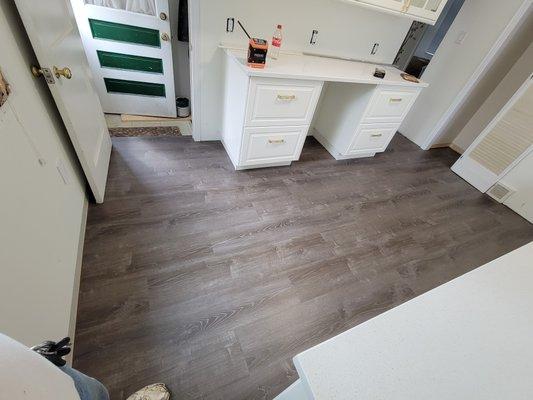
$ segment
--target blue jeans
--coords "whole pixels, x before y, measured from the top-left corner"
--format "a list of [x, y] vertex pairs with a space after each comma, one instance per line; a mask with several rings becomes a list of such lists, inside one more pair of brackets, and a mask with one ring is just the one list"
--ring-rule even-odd
[[86, 375], [72, 368], [67, 365], [60, 367], [61, 370], [72, 378], [74, 382], [75, 387], [79, 394], [81, 400], [109, 400], [109, 395], [107, 390], [104, 385], [97, 380]]

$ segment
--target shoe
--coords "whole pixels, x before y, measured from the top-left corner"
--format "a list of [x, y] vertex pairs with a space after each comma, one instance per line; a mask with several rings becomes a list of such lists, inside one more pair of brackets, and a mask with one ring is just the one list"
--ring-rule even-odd
[[157, 383], [146, 386], [129, 396], [126, 400], [170, 400], [170, 392], [164, 383]]

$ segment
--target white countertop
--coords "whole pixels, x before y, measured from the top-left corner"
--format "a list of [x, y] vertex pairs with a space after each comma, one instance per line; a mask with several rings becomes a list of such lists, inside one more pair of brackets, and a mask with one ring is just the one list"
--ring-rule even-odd
[[296, 356], [294, 361], [302, 381], [314, 399], [343, 400], [371, 399], [434, 400], [467, 399], [522, 400], [533, 399], [533, 242], [527, 245], [349, 330]]
[[[403, 72], [394, 67], [379, 65], [355, 61], [299, 54], [281, 54], [277, 61], [269, 58], [264, 69], [249, 68], [246, 64], [247, 52], [243, 50], [224, 48], [225, 53], [239, 64], [245, 73], [250, 76], [277, 78], [304, 79], [322, 81], [391, 85], [417, 87], [428, 87], [427, 83], [421, 81], [417, 83], [408, 82], [399, 75]], [[382, 79], [373, 76], [376, 66], [385, 69], [387, 75]]]

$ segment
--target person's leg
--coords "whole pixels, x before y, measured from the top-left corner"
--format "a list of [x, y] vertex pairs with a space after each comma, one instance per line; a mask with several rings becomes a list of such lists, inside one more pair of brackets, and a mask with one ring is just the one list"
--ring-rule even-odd
[[61, 370], [72, 378], [81, 400], [109, 400], [109, 395], [107, 390], [104, 385], [97, 380], [86, 375], [72, 368], [67, 365], [63, 365], [65, 366], [59, 367]]

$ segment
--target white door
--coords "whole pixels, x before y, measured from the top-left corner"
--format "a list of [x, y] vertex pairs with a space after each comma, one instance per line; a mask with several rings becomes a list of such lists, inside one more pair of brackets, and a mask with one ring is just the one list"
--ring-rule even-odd
[[533, 88], [531, 76], [521, 87], [492, 121], [488, 125], [453, 166], [452, 170], [480, 191], [485, 192], [498, 181], [527, 155], [533, 147]]
[[502, 202], [507, 206], [526, 219], [533, 224], [533, 148], [526, 156], [503, 177], [499, 182], [503, 184], [511, 190], [511, 194]]
[[[16, 4], [42, 70], [48, 70], [48, 84], [86, 177], [97, 202], [103, 202], [111, 149], [111, 142], [101, 106], [91, 78], [89, 67], [83, 53], [82, 44], [71, 8], [65, 0], [34, 1], [30, 0], [15, 0]], [[64, 75], [54, 75], [54, 67], [63, 71]], [[67, 78], [69, 70], [72, 77]]]
[[81, 37], [104, 112], [111, 113], [176, 117], [175, 95], [168, 0], [146, 0], [115, 2], [99, 0], [71, 0]]

